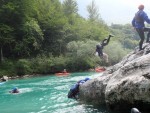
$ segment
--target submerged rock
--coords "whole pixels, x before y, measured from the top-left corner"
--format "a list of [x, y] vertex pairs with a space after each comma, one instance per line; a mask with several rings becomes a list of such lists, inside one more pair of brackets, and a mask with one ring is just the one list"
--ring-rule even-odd
[[144, 50], [140, 51], [136, 48], [133, 52], [129, 53], [126, 57], [124, 57], [122, 61], [117, 64], [113, 66], [108, 68], [103, 74], [103, 75], [96, 78], [85, 83], [86, 84], [81, 85], [79, 90], [81, 99], [87, 101], [100, 105], [105, 104], [110, 110], [115, 111], [130, 111], [131, 107], [136, 107], [144, 111], [150, 111], [150, 60], [150, 44], [146, 43], [145, 45], [144, 43]]

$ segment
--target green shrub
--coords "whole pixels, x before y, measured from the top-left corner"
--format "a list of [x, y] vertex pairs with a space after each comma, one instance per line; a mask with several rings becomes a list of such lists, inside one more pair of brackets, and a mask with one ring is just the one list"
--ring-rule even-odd
[[43, 56], [39, 56], [31, 60], [31, 67], [33, 71], [33, 73], [37, 73], [44, 74], [54, 73], [60, 71], [62, 71], [65, 67], [66, 69], [66, 62], [68, 58], [66, 57], [61, 56], [57, 57], [49, 56], [49, 57], [42, 55]]
[[121, 59], [131, 51], [122, 47], [124, 46], [120, 45], [122, 44], [117, 41], [116, 42], [114, 41], [112, 42], [107, 46], [106, 47], [104, 51], [105, 53], [105, 50], [108, 55], [108, 57], [109, 61], [112, 65], [117, 63], [121, 60], [123, 60]]
[[29, 60], [24, 59], [20, 59], [20, 61], [19, 59], [15, 66], [16, 72], [17, 75], [22, 76], [20, 75], [31, 74], [32, 73], [32, 69], [31, 69]]
[[6, 60], [0, 64], [0, 76], [7, 75], [8, 76], [12, 76], [16, 75], [16, 73], [14, 67], [14, 63], [16, 63], [10, 60]]
[[94, 60], [91, 58], [86, 58], [80, 57], [82, 58], [73, 57], [71, 58], [66, 62], [67, 64], [66, 65], [67, 69], [69, 69], [71, 71], [86, 71], [91, 68], [94, 68], [95, 64]]

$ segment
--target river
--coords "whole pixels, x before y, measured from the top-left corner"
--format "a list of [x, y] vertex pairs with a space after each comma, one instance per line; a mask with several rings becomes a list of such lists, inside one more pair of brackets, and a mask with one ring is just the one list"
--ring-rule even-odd
[[[87, 72], [83, 72], [85, 73], [73, 73], [69, 76], [62, 77], [53, 75], [44, 76], [28, 78], [12, 80], [0, 85], [0, 113], [110, 113], [104, 107], [98, 108], [92, 105], [86, 104], [80, 101], [77, 101], [73, 99], [68, 99], [67, 96], [69, 90], [71, 86], [77, 82], [77, 81], [86, 78], [84, 77], [88, 77], [92, 79], [98, 76], [102, 76], [101, 75], [100, 73]], [[18, 87], [21, 93], [17, 94], [10, 94], [9, 91], [14, 87]]]

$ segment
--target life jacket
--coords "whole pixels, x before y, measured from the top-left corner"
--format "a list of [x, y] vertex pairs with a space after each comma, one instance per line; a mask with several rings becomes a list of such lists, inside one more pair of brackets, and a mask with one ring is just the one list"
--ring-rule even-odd
[[139, 15], [143, 12], [142, 11], [138, 11], [135, 15], [135, 16], [134, 18], [136, 22], [141, 23], [144, 21], [142, 17]]

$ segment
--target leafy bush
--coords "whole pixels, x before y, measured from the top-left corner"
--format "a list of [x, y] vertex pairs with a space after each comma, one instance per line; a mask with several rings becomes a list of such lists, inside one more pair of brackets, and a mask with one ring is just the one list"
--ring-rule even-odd
[[51, 62], [52, 62], [50, 58], [49, 60], [46, 56], [42, 55], [43, 56], [39, 56], [31, 60], [31, 68], [33, 71], [33, 73], [38, 73], [41, 74], [39, 73], [44, 74], [48, 73], [50, 68], [48, 67], [51, 67]]
[[14, 62], [13, 62], [10, 60], [6, 60], [0, 64], [0, 76], [7, 75], [7, 76], [11, 76], [16, 75], [16, 73], [14, 67]]
[[31, 67], [34, 73], [39, 73], [43, 74], [54, 73], [60, 71], [62, 71], [65, 67], [66, 69], [66, 60], [68, 59], [62, 56], [57, 57], [49, 56], [50, 57], [43, 55], [41, 56], [39, 56], [31, 60]]
[[29, 66], [31, 66], [29, 60], [24, 59], [20, 59], [20, 61], [19, 59], [15, 66], [16, 72], [18, 76], [19, 74], [19, 76], [32, 73], [31, 67]]
[[70, 58], [70, 61], [69, 59], [66, 65], [66, 68], [71, 71], [85, 71], [89, 69], [94, 67], [95, 65], [95, 64], [92, 60], [88, 58], [83, 58], [85, 59], [81, 58], [73, 57], [74, 58]]
[[124, 46], [120, 45], [122, 44], [117, 41], [113, 41], [113, 42], [109, 44], [109, 45], [104, 48], [104, 53], [106, 50], [106, 54], [107, 52], [109, 59], [109, 63], [110, 61], [111, 65], [118, 63], [126, 54], [127, 56], [127, 52], [128, 53], [131, 51], [122, 47]]

